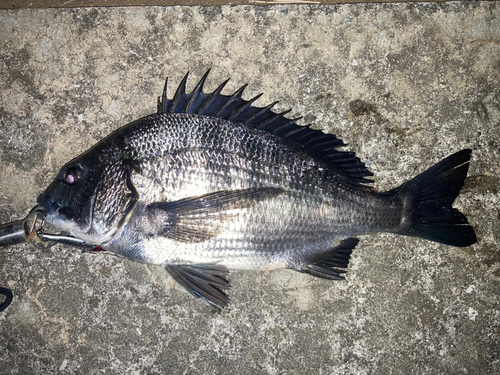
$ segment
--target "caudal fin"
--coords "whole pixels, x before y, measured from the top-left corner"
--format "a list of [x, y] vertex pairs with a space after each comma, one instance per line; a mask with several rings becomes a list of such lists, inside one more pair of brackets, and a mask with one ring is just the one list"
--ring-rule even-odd
[[468, 172], [471, 149], [465, 149], [446, 158], [406, 183], [395, 189], [391, 192], [408, 198], [410, 214], [409, 218], [410, 224], [408, 228], [398, 232], [400, 234], [419, 237], [450, 245], [462, 247], [469, 246], [477, 241], [474, 230], [464, 215], [452, 206], [463, 185]]

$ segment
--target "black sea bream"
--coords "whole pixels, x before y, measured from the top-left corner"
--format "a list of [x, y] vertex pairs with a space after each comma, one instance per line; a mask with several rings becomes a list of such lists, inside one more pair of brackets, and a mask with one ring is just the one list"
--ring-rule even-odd
[[48, 210], [47, 221], [85, 242], [134, 260], [162, 266], [191, 293], [220, 308], [230, 302], [226, 294], [228, 269], [248, 270], [252, 269], [269, 270], [287, 268], [329, 279], [342, 279], [352, 250], [358, 242], [355, 236], [375, 232], [386, 232], [419, 237], [455, 246], [467, 246], [476, 242], [475, 233], [464, 215], [452, 207], [467, 174], [471, 150], [462, 150], [450, 156], [400, 187], [381, 193], [370, 187], [370, 173], [354, 153], [338, 150], [345, 144], [333, 135], [295, 124], [297, 119], [287, 119], [283, 113], [273, 113], [271, 105], [261, 108], [251, 105], [259, 96], [249, 100], [242, 99], [243, 87], [230, 96], [220, 94], [227, 81], [210, 94], [202, 92], [208, 71], [192, 92], [185, 93], [187, 74], [171, 100], [167, 98], [166, 89], [159, 100], [157, 113], [137, 120], [117, 130], [62, 168], [55, 180], [37, 201]]

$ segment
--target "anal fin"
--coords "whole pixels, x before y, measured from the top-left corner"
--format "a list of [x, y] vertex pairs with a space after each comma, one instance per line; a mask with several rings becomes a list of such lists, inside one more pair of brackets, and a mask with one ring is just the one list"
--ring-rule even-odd
[[307, 273], [313, 276], [326, 279], [335, 280], [340, 280], [344, 279], [343, 274], [346, 272], [352, 251], [359, 241], [357, 238], [348, 238], [343, 240], [337, 245], [316, 259], [313, 260], [314, 263], [301, 267], [298, 271], [303, 273]]
[[229, 304], [229, 298], [224, 290], [231, 288], [227, 279], [229, 272], [225, 266], [210, 264], [191, 264], [189, 265], [167, 265], [164, 267], [171, 276], [191, 294], [197, 298], [201, 298], [216, 308], [222, 309]]

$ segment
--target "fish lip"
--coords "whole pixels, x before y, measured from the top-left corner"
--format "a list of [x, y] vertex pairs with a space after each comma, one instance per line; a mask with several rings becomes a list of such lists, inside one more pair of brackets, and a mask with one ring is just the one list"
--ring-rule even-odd
[[50, 212], [55, 212], [59, 209], [59, 205], [53, 202], [44, 196], [42, 195], [40, 195], [37, 199], [37, 203], [48, 210]]

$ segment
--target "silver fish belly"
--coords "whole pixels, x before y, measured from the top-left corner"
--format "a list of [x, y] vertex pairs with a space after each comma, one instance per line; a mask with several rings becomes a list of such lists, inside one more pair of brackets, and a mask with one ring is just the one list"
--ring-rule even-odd
[[161, 265], [191, 293], [217, 307], [224, 307], [229, 301], [226, 293], [228, 269], [269, 269], [288, 268], [329, 279], [342, 279], [352, 251], [358, 242], [356, 236], [373, 232], [387, 232], [420, 237], [455, 246], [467, 246], [477, 241], [474, 232], [463, 214], [451, 207], [467, 175], [471, 150], [462, 150], [452, 155], [403, 185], [388, 192], [378, 193], [370, 185], [370, 172], [353, 153], [337, 150], [345, 144], [334, 136], [311, 129], [272, 111], [271, 106], [259, 108], [241, 97], [243, 88], [229, 96], [220, 94], [224, 84], [209, 94], [202, 91], [208, 72], [190, 94], [185, 93], [187, 74], [171, 101], [166, 95], [166, 87], [158, 105], [158, 113], [142, 118], [119, 129], [62, 168], [57, 178], [39, 198], [39, 203], [48, 210], [47, 220], [85, 242], [137, 261]]

